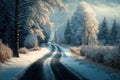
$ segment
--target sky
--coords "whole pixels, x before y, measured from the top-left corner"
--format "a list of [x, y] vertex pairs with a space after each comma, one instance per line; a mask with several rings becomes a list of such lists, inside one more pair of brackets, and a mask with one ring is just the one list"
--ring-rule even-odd
[[91, 6], [96, 13], [97, 18], [100, 24], [105, 16], [108, 22], [108, 25], [111, 27], [112, 24], [114, 19], [116, 19], [118, 24], [119, 22], [120, 24], [120, 0], [62, 0], [67, 6], [68, 7], [68, 11], [67, 13], [63, 12], [59, 12], [57, 9], [54, 14], [51, 14], [51, 21], [55, 22], [54, 23], [54, 30], [55, 30], [64, 25], [65, 24], [67, 19], [70, 18], [71, 18], [71, 17], [79, 4], [81, 1], [85, 1], [86, 2], [90, 5], [91, 5]]

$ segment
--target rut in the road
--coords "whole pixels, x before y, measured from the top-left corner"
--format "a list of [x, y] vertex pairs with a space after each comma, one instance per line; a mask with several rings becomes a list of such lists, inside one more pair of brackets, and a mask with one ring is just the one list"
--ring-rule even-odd
[[60, 60], [61, 54], [61, 50], [58, 46], [58, 52], [52, 60], [51, 63], [51, 67], [56, 79], [57, 80], [87, 80], [85, 78], [81, 77], [79, 77], [79, 78], [70, 71], [62, 64], [61, 64]]
[[52, 48], [53, 48], [51, 52], [47, 54], [42, 58], [38, 60], [34, 63], [28, 68], [23, 76], [19, 79], [17, 80], [45, 80], [43, 70], [43, 64], [46, 59], [50, 56], [51, 56], [54, 51], [55, 51], [55, 47], [53, 45]]

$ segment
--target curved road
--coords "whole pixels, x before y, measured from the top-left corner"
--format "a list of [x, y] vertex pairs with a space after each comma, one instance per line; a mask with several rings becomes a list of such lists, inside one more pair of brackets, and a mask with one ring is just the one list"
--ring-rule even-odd
[[79, 78], [70, 71], [62, 64], [61, 65], [60, 59], [62, 50], [58, 47], [58, 52], [52, 60], [51, 63], [51, 67], [53, 71], [53, 72], [55, 75], [56, 80], [84, 80], [84, 78], [81, 79]]
[[[61, 56], [62, 52], [62, 49], [58, 46], [54, 46], [56, 45], [53, 46], [52, 44], [52, 49], [50, 53], [47, 54], [42, 58], [38, 60], [34, 63], [27, 69], [25, 73], [19, 80], [86, 80], [86, 79], [82, 77], [78, 77], [63, 65], [60, 61]], [[51, 54], [55, 52], [55, 47], [57, 48], [57, 53], [52, 57], [52, 61], [51, 59], [49, 66], [50, 65], [51, 70], [48, 71], [52, 71], [53, 75], [50, 76], [54, 76], [54, 79], [46, 78], [45, 76], [44, 69], [46, 68], [43, 68], [44, 64], [46, 60], [47, 59], [51, 57], [49, 56], [53, 55]], [[49, 76], [49, 73], [48, 74]]]
[[17, 80], [45, 80], [44, 74], [43, 71], [44, 73], [43, 68], [43, 64], [46, 59], [50, 56], [51, 56], [54, 51], [55, 51], [55, 47], [53, 45], [52, 48], [51, 52], [46, 54], [43, 58], [41, 58], [32, 64], [26, 71], [24, 75], [20, 78]]

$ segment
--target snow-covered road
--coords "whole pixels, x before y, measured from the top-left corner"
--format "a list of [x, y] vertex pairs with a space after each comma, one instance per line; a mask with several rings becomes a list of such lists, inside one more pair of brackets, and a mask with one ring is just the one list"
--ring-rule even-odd
[[[52, 45], [52, 49], [51, 52], [47, 54], [42, 58], [38, 60], [29, 67], [26, 71], [24, 75], [20, 78], [18, 79], [21, 80], [80, 80], [80, 78], [75, 75], [68, 69], [62, 64], [61, 65], [60, 59], [62, 55], [61, 56], [62, 52], [62, 49], [58, 46], [54, 45], [53, 47]], [[83, 80], [85, 80], [84, 78]]]
[[115, 80], [113, 79], [112, 79], [110, 75], [109, 75], [104, 71], [99, 69], [94, 66], [83, 62], [79, 62], [77, 61], [72, 57], [68, 57], [67, 54], [69, 53], [62, 53], [63, 58], [62, 56], [61, 59], [61, 63], [64, 65], [71, 71], [78, 76], [82, 76], [86, 78], [88, 80]]
[[85, 79], [84, 78], [80, 76], [80, 77], [77, 76], [73, 73], [60, 62], [60, 60], [62, 56], [62, 52], [63, 52], [61, 48], [58, 46], [57, 45], [58, 50], [57, 54], [55, 56], [52, 60], [51, 63], [51, 67], [53, 72], [55, 76], [55, 80], [87, 80]]
[[[81, 77], [86, 79], [89, 80], [120, 80], [120, 77], [119, 79], [118, 74], [114, 74], [114, 76], [110, 74], [106, 71], [104, 71], [103, 69], [97, 68], [99, 67], [92, 65], [94, 64], [89, 64], [83, 60], [85, 59], [85, 58], [82, 57], [78, 59], [82, 59], [82, 60], [78, 60], [74, 57], [73, 56], [71, 52], [70, 53], [69, 49], [64, 49], [66, 48], [60, 47], [64, 50], [62, 50], [62, 55], [60, 61], [66, 68], [78, 77], [81, 78]], [[81, 80], [83, 80], [82, 78]]]
[[[76, 59], [70, 56], [70, 53], [63, 48], [58, 45], [51, 45], [51, 51], [48, 50], [43, 48], [40, 52], [43, 53], [42, 55], [38, 54], [35, 55], [35, 57], [33, 56], [30, 57], [28, 56], [32, 54], [27, 54], [25, 58], [24, 58], [22, 58], [19, 60], [23, 59], [23, 61], [20, 61], [16, 62], [21, 64], [17, 64], [20, 67], [16, 66], [15, 67], [16, 63], [9, 63], [9, 64], [6, 68], [2, 69], [1, 68], [0, 75], [0, 80], [17, 80], [16, 75], [19, 76], [19, 74], [24, 73], [23, 72], [23, 70], [21, 71], [22, 67], [25, 71], [25, 64], [22, 62], [26, 60], [24, 59], [27, 58], [33, 59], [30, 61], [28, 60], [27, 66], [28, 64], [28, 67], [31, 63], [31, 66], [27, 68], [26, 72], [18, 79], [21, 80], [120, 80], [118, 79], [114, 79], [108, 74], [104, 71], [90, 64], [84, 63], [86, 62], [76, 61]], [[10, 70], [10, 72], [6, 71], [4, 71], [8, 69]], [[5, 64], [1, 66], [5, 66]], [[22, 72], [20, 73], [19, 71], [20, 71]], [[10, 65], [12, 64], [13, 66]], [[14, 59], [13, 61], [15, 61]], [[33, 62], [34, 60], [34, 64]]]
[[20, 57], [18, 58], [14, 57], [10, 59], [10, 61], [4, 63], [0, 63], [0, 80], [17, 80], [17, 78], [18, 78], [23, 75], [23, 74], [28, 67], [33, 63], [40, 58], [41, 58], [45, 55], [51, 51], [47, 48], [41, 48], [41, 50], [37, 51], [28, 52], [27, 54], [20, 54]]

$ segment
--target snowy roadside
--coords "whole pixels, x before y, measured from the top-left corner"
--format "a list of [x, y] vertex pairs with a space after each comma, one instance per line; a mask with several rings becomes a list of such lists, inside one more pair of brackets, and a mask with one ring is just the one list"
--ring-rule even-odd
[[14, 58], [16, 57], [11, 58], [9, 62], [5, 62], [4, 64], [2, 63], [0, 63], [0, 80], [15, 80], [22, 75], [27, 68], [34, 62], [40, 58], [41, 58], [46, 54], [50, 52], [50, 50], [46, 48], [42, 48], [38, 51], [34, 51], [30, 52], [27, 54], [20, 54], [20, 58]]
[[[63, 56], [61, 59], [62, 64], [63, 64], [70, 70], [78, 76], [80, 76], [84, 77], [89, 80], [118, 80], [120, 79], [115, 79], [112, 77], [110, 76], [112, 75], [110, 75], [103, 70], [98, 68], [97, 67], [90, 64], [84, 62], [80, 62], [79, 60], [79, 62], [75, 60], [77, 59], [74, 58], [70, 56], [72, 56], [70, 52], [68, 50], [64, 50], [66, 51], [64, 55], [64, 53], [62, 54]], [[84, 59], [83, 56], [81, 59], [85, 60]]]

